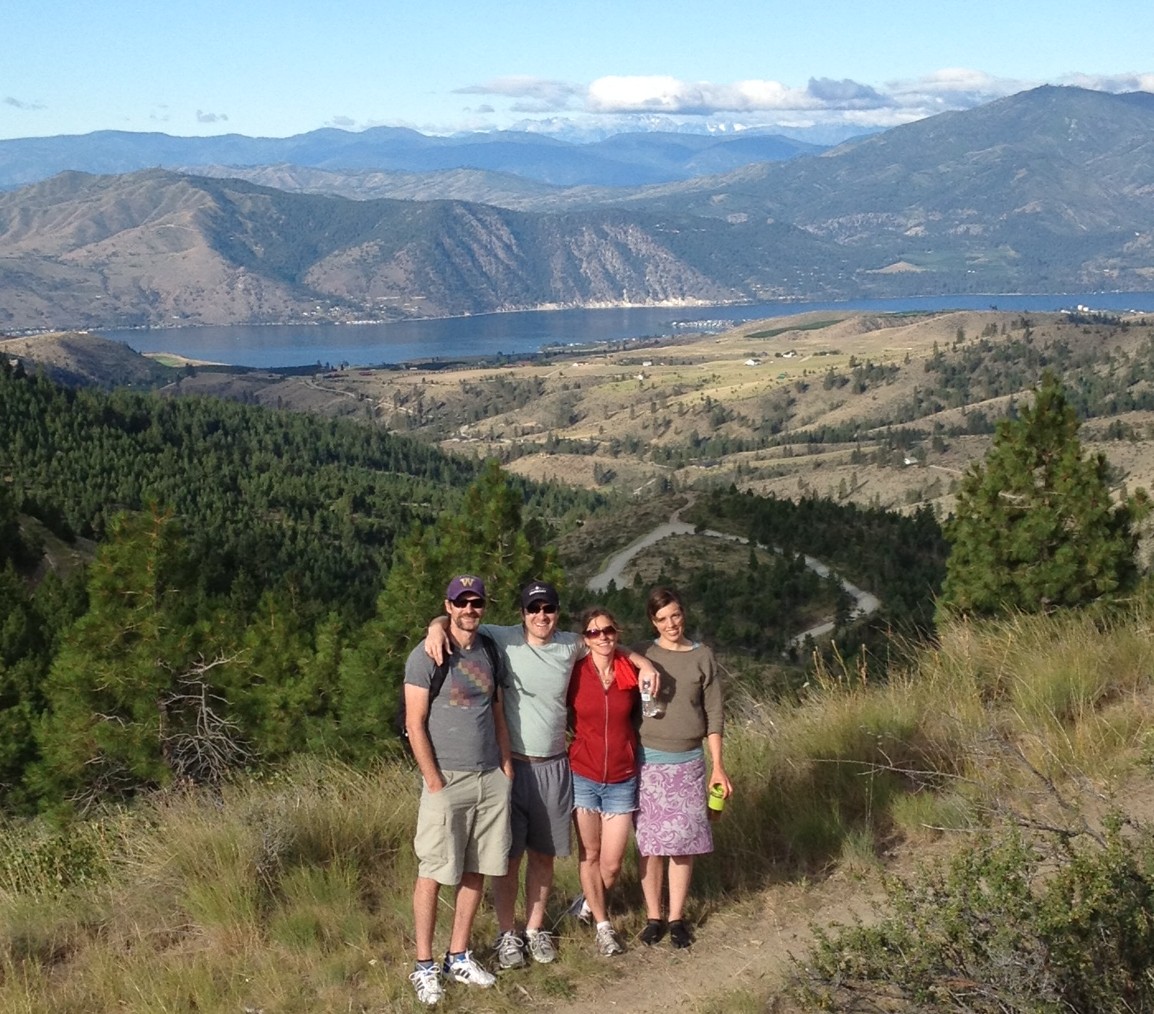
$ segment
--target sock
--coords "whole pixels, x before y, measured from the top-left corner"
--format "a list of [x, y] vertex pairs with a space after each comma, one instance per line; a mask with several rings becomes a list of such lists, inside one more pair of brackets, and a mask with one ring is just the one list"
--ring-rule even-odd
[[602, 922], [597, 923], [596, 928], [599, 930], [603, 928], [611, 928], [611, 922], [607, 920]]
[[417, 969], [422, 970], [428, 970], [434, 968], [436, 964], [435, 959], [418, 959], [415, 964]]
[[446, 960], [450, 963], [464, 958], [467, 952], [446, 952]]

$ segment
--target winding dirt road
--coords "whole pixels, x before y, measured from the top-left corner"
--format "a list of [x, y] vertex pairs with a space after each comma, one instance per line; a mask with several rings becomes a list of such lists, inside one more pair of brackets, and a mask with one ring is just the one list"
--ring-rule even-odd
[[[707, 529], [699, 530], [692, 525], [678, 519], [679, 510], [670, 521], [657, 526], [628, 545], [609, 559], [603, 570], [587, 580], [587, 588], [594, 592], [605, 592], [612, 581], [620, 585], [623, 570], [637, 554], [666, 538], [676, 535], [696, 535], [749, 545], [749, 540], [743, 537]], [[851, 613], [851, 619], [869, 615], [879, 608], [880, 602], [877, 597], [845, 580], [838, 578], [844, 590], [854, 599], [855, 605]], [[831, 620], [793, 635], [790, 644], [802, 644], [808, 636], [815, 638], [834, 631], [835, 623]], [[832, 572], [825, 563], [805, 555], [806, 566], [822, 577], [829, 577]], [[758, 544], [758, 548], [773, 552], [781, 552], [776, 548]]]

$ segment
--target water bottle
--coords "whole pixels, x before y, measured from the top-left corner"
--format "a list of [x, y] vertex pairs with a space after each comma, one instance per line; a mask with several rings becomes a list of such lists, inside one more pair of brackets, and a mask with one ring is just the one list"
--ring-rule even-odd
[[710, 820], [715, 821], [721, 818], [725, 803], [725, 791], [723, 785], [718, 782], [710, 786], [707, 803], [708, 807], [708, 815]]
[[651, 693], [651, 681], [647, 678], [643, 678], [640, 686], [642, 705], [642, 713], [644, 717], [649, 718], [660, 717], [664, 712], [664, 705]]

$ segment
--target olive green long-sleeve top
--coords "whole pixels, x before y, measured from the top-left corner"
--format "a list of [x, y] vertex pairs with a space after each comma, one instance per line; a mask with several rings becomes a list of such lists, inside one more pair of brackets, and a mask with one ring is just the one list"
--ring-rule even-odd
[[697, 643], [691, 650], [675, 651], [660, 647], [655, 641], [636, 647], [638, 652], [646, 656], [661, 673], [659, 700], [666, 706], [662, 716], [643, 718], [640, 731], [641, 742], [646, 748], [671, 752], [683, 752], [697, 748], [709, 734], [723, 734], [723, 693], [721, 679], [712, 649]]

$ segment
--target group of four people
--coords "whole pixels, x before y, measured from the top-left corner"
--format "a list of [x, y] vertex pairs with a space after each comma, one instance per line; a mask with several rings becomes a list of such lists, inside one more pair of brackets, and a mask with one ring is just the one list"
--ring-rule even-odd
[[[445, 594], [445, 615], [431, 622], [425, 641], [407, 657], [404, 689], [408, 735], [423, 783], [414, 844], [419, 866], [413, 901], [417, 961], [410, 978], [422, 1003], [433, 1005], [441, 998], [444, 979], [487, 987], [496, 980], [473, 956], [468, 944], [486, 876], [493, 878], [498, 934], [495, 957], [501, 970], [520, 967], [528, 958], [547, 964], [557, 956], [545, 919], [556, 858], [570, 855], [570, 822], [576, 825], [582, 894], [569, 909], [573, 916], [596, 923], [597, 949], [606, 956], [623, 950], [609, 920], [606, 894], [619, 875], [631, 827], [635, 827], [647, 921], [640, 940], [653, 945], [668, 932], [672, 945], [686, 948], [693, 940], [683, 917], [695, 856], [713, 850], [705, 806], [706, 766], [702, 743], [710, 754], [709, 783], [733, 791], [722, 761], [722, 693], [712, 651], [686, 637], [683, 605], [671, 589], [654, 589], [647, 607], [658, 638], [634, 652], [619, 647], [620, 626], [608, 610], [593, 606], [583, 615], [580, 635], [558, 630], [559, 598], [551, 584], [533, 581], [521, 591], [521, 624], [506, 627], [481, 623], [487, 599], [482, 579], [463, 574], [450, 581]], [[456, 888], [450, 943], [443, 964], [432, 958], [439, 886]], [[663, 702], [661, 717], [641, 715], [639, 686], [648, 683]], [[516, 910], [524, 858], [525, 932], [517, 929]], [[662, 909], [668, 880], [668, 910]]]

